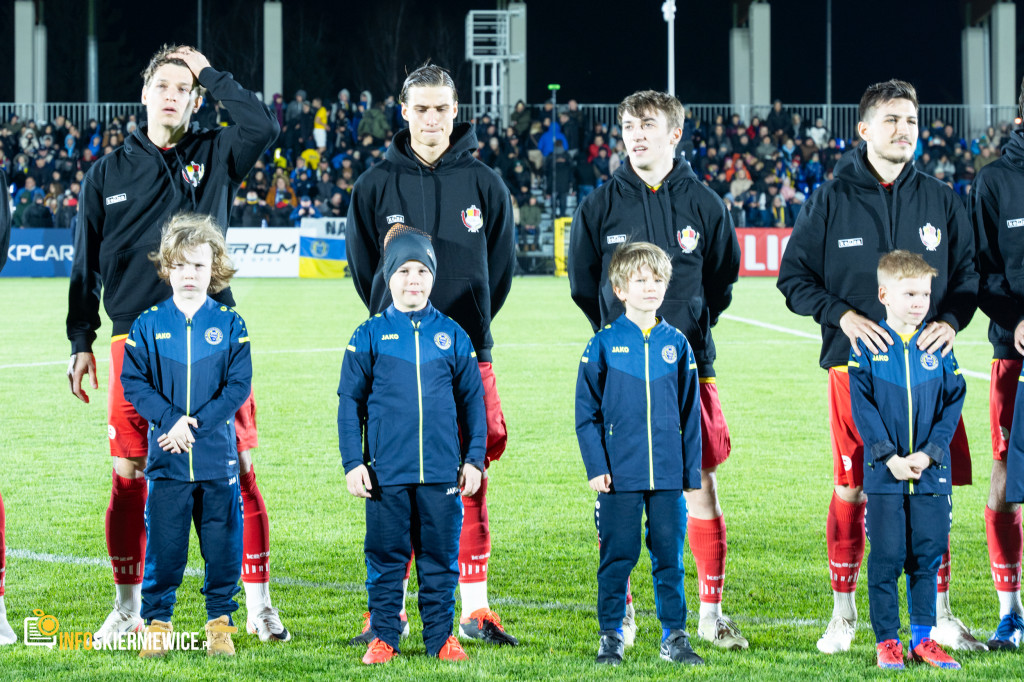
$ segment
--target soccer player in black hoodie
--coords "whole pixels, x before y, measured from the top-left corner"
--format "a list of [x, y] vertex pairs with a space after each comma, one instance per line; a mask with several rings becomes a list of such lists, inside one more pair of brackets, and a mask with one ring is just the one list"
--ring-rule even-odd
[[[978, 269], [981, 276], [979, 306], [990, 319], [989, 336], [993, 349], [990, 390], [990, 422], [994, 458], [985, 521], [991, 568], [1000, 605], [1000, 625], [987, 644], [991, 648], [1018, 648], [1024, 635], [1024, 607], [1021, 600], [1022, 526], [1022, 505], [1007, 501], [1007, 452], [1024, 352], [1024, 278], [1021, 266], [1024, 258], [1024, 131], [1012, 131], [1000, 158], [981, 169], [975, 181], [970, 201], [978, 245]], [[1022, 81], [1019, 109], [1024, 112], [1024, 85]]]
[[[114, 608], [93, 639], [99, 645], [124, 633], [141, 630], [141, 588], [146, 537], [144, 520], [147, 492], [145, 476], [148, 425], [124, 397], [120, 379], [125, 339], [133, 321], [144, 310], [168, 298], [171, 293], [147, 255], [158, 250], [161, 226], [174, 214], [184, 210], [209, 214], [225, 229], [232, 199], [245, 176], [278, 136], [279, 125], [255, 94], [242, 88], [229, 73], [214, 70], [205, 56], [189, 46], [166, 46], [154, 55], [143, 74], [142, 102], [147, 108], [147, 124], [132, 132], [123, 145], [93, 164], [82, 185], [79, 218], [70, 283], [67, 333], [73, 347], [68, 377], [72, 393], [83, 402], [90, 402], [83, 383], [87, 375], [93, 389], [98, 388], [93, 346], [100, 323], [99, 309], [101, 286], [104, 306], [113, 323], [108, 398], [108, 429], [114, 466], [111, 498], [106, 517], [107, 546], [113, 567], [116, 592]], [[268, 587], [269, 525], [264, 501], [256, 484], [250, 449], [256, 447], [255, 404], [251, 396], [236, 415], [241, 485], [245, 519], [244, 532], [243, 583], [246, 589], [247, 629], [264, 641], [285, 641], [291, 637], [271, 605]], [[236, 125], [208, 130], [189, 125], [207, 89], [230, 113]], [[235, 305], [229, 288], [214, 296], [223, 305]]]
[[[696, 562], [701, 603], [698, 636], [724, 649], [746, 649], [749, 643], [721, 609], [727, 547], [725, 523], [716, 488], [717, 467], [730, 456], [730, 437], [719, 399], [713, 364], [716, 355], [711, 329], [731, 301], [731, 289], [738, 276], [740, 251], [730, 216], [720, 198], [700, 182], [686, 160], [675, 156], [682, 134], [684, 108], [672, 94], [642, 90], [629, 96], [619, 106], [619, 118], [629, 160], [614, 173], [612, 180], [591, 193], [576, 211], [571, 232], [569, 275], [572, 297], [596, 330], [613, 321], [623, 310], [608, 278], [608, 265], [618, 244], [633, 240], [655, 243], [670, 255], [673, 271], [668, 290], [657, 314], [684, 333], [694, 352], [700, 378], [702, 456], [700, 489], [685, 493], [689, 517], [687, 531]], [[630, 597], [622, 630], [627, 646], [635, 636], [634, 610]]]
[[[445, 70], [428, 62], [408, 75], [401, 91], [402, 116], [410, 126], [396, 135], [383, 160], [360, 176], [354, 187], [347, 220], [346, 245], [349, 267], [358, 293], [372, 315], [386, 309], [392, 300], [381, 271], [383, 238], [394, 224], [405, 224], [430, 234], [436, 253], [438, 274], [430, 299], [435, 308], [454, 319], [469, 335], [477, 355], [484, 384], [488, 434], [485, 466], [498, 459], [505, 449], [507, 436], [492, 367], [490, 323], [506, 299], [514, 272], [514, 228], [510, 193], [499, 175], [472, 156], [478, 142], [470, 124], [454, 125], [459, 103], [453, 80]], [[461, 602], [460, 637], [513, 646], [518, 640], [505, 632], [497, 615], [488, 607], [487, 572], [491, 544], [486, 503], [487, 475], [477, 493], [466, 499], [459, 554]], [[374, 637], [366, 619], [363, 633], [350, 643], [370, 642]]]
[[[875, 271], [880, 256], [897, 248], [921, 254], [939, 273], [932, 281], [931, 309], [917, 343], [919, 349], [946, 355], [951, 351], [956, 333], [968, 324], [977, 306], [978, 276], [974, 267], [974, 241], [969, 217], [958, 195], [943, 183], [917, 170], [912, 160], [918, 137], [918, 101], [912, 84], [893, 80], [869, 86], [860, 102], [858, 132], [864, 143], [844, 154], [834, 170], [834, 179], [818, 188], [801, 210], [781, 263], [778, 286], [792, 312], [812, 316], [822, 327], [821, 367], [829, 372], [830, 423], [834, 464], [834, 490], [826, 527], [830, 574], [834, 598], [832, 619], [816, 647], [825, 654], [849, 650], [857, 620], [854, 594], [864, 552], [863, 445], [852, 418], [847, 364], [852, 346], [857, 355], [860, 340], [874, 354], [883, 353], [895, 341], [876, 321], [885, 316], [877, 294]], [[931, 637], [941, 645], [963, 650], [985, 649], [952, 613], [949, 604], [949, 554], [947, 550], [938, 574], [937, 623]], [[951, 476], [953, 485], [970, 484], [969, 448], [961, 420], [951, 446]]]

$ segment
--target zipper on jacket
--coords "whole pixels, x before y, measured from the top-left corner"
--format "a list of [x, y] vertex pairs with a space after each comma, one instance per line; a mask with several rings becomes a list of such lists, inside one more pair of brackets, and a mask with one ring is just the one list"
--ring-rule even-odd
[[419, 420], [418, 429], [419, 459], [419, 483], [424, 484], [424, 456], [423, 433], [423, 423], [424, 419], [423, 410], [423, 403], [422, 386], [420, 365], [421, 359], [419, 337], [419, 322], [413, 322], [414, 331], [417, 391]]
[[[909, 441], [908, 440], [909, 455], [915, 451], [914, 441], [913, 414], [912, 407], [912, 397], [909, 353], [909, 342], [904, 341], [904, 354], [908, 408], [908, 423]], [[909, 489], [909, 494], [914, 494], [914, 486], [913, 479], [908, 479]]]
[[[190, 416], [191, 409], [190, 405], [191, 391], [191, 371], [192, 339], [192, 321], [190, 317], [186, 322], [187, 370], [186, 383], [187, 387], [186, 392], [186, 415]], [[190, 481], [194, 481], [193, 458], [193, 450], [191, 444], [188, 449], [189, 463], [189, 473]]]
[[655, 487], [653, 460], [653, 444], [652, 431], [651, 408], [650, 374], [649, 367], [649, 335], [645, 334], [644, 339], [645, 361], [645, 374], [646, 408], [647, 432], [649, 461], [649, 484], [652, 491]]

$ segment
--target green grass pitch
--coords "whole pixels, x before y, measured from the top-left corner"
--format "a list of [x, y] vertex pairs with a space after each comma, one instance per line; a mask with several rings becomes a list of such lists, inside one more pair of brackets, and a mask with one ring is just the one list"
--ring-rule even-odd
[[[295, 639], [285, 645], [264, 645], [247, 635], [235, 636], [238, 654], [234, 660], [209, 660], [199, 652], [175, 652], [162, 661], [141, 661], [128, 652], [61, 651], [23, 645], [0, 647], [0, 679], [425, 679], [743, 679], [849, 679], [890, 677], [874, 667], [873, 637], [869, 627], [865, 569], [857, 596], [861, 623], [851, 653], [825, 657], [813, 646], [831, 614], [824, 522], [832, 487], [825, 372], [819, 369], [815, 324], [788, 312], [771, 279], [743, 279], [736, 287], [733, 305], [715, 330], [719, 390], [732, 436], [732, 457], [720, 470], [719, 487], [730, 539], [724, 607], [751, 641], [749, 652], [720, 652], [694, 638], [706, 667], [682, 671], [660, 659], [648, 560], [643, 556], [633, 576], [640, 633], [617, 671], [596, 668], [596, 542], [590, 493], [573, 431], [573, 397], [578, 361], [591, 330], [571, 301], [565, 279], [517, 278], [510, 298], [493, 326], [495, 371], [509, 430], [509, 448], [491, 470], [489, 504], [494, 547], [489, 570], [491, 603], [523, 646], [509, 650], [468, 644], [469, 662], [445, 665], [424, 656], [416, 607], [410, 603], [412, 636], [395, 662], [369, 671], [358, 662], [362, 651], [344, 645], [358, 631], [365, 608], [362, 503], [346, 493], [336, 441], [336, 388], [343, 347], [365, 313], [349, 281], [239, 280], [233, 288], [252, 338], [261, 445], [255, 456], [259, 484], [270, 509], [272, 595]], [[111, 606], [113, 589], [102, 529], [111, 483], [105, 419], [106, 343], [97, 343], [100, 383], [88, 406], [71, 397], [65, 376], [68, 345], [64, 338], [67, 280], [0, 280], [0, 483], [7, 512], [9, 619], [17, 631], [36, 608], [58, 618], [62, 632], [98, 629]], [[983, 517], [991, 458], [987, 413], [987, 380], [969, 375], [965, 417], [974, 455], [974, 485], [954, 493], [952, 601], [956, 613], [986, 639], [997, 624], [997, 604], [988, 567]], [[957, 654], [964, 667], [957, 679], [1020, 679], [1024, 670], [1020, 654]], [[981, 314], [957, 341], [961, 367], [987, 377], [990, 355]], [[201, 576], [191, 574], [180, 588], [175, 630], [202, 630]], [[687, 584], [693, 636], [697, 598], [691, 556], [687, 555]], [[900, 679], [921, 679], [941, 672], [911, 667]], [[202, 569], [194, 535], [189, 568]], [[244, 603], [236, 617], [244, 625]]]

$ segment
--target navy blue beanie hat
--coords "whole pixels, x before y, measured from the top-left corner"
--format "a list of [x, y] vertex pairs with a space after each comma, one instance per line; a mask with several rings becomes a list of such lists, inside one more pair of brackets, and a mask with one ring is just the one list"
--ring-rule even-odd
[[414, 228], [401, 224], [397, 224], [390, 229], [385, 238], [384, 243], [383, 273], [385, 282], [389, 282], [392, 276], [399, 267], [406, 262], [412, 260], [422, 263], [430, 270], [432, 276], [436, 275], [436, 257], [428, 235]]

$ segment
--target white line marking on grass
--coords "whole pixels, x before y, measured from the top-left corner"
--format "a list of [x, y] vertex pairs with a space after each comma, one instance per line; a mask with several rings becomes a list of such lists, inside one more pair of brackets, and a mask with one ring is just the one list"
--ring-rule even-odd
[[[7, 556], [19, 559], [61, 564], [110, 568], [110, 560], [96, 557], [81, 557], [43, 553], [7, 547]], [[365, 590], [365, 584], [361, 582], [352, 582], [344, 583], [311, 581], [280, 576], [271, 576], [270, 581], [275, 584], [322, 589], [332, 589], [349, 592], [358, 592]], [[204, 570], [193, 567], [185, 568], [185, 576], [200, 577], [204, 575]]]
[[[820, 340], [820, 335], [812, 334], [806, 332], [759, 321], [723, 313], [721, 317], [730, 320], [740, 322], [767, 329], [807, 339]], [[990, 374], [961, 368], [961, 373], [965, 376], [983, 380], [987, 382], [990, 382]]]

